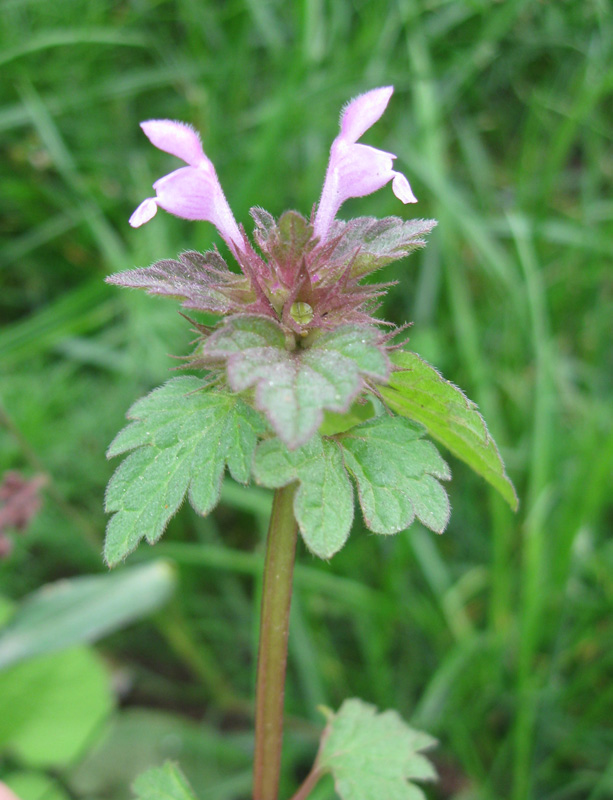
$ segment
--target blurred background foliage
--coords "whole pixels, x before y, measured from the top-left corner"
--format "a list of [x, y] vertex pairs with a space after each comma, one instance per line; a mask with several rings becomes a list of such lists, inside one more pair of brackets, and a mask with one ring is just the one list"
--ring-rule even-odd
[[[367, 534], [358, 520], [348, 546], [328, 564], [300, 551], [292, 624], [287, 702], [289, 721], [283, 792], [289, 795], [308, 769], [321, 719], [315, 707], [354, 695], [400, 713], [441, 740], [435, 756], [441, 779], [428, 796], [469, 800], [602, 800], [613, 797], [613, 545], [611, 541], [613, 318], [613, 8], [607, 0], [225, 0], [0, 0], [0, 470], [46, 476], [43, 505], [22, 535], [8, 530], [11, 552], [0, 564], [4, 645], [14, 662], [0, 673], [0, 775], [26, 800], [127, 797], [135, 773], [169, 755], [182, 763], [201, 797], [233, 800], [250, 796], [249, 754], [261, 556], [270, 496], [226, 482], [221, 508], [206, 520], [183, 508], [158, 548], [141, 547], [122, 570], [134, 570], [162, 556], [171, 564], [151, 573], [127, 572], [133, 597], [146, 595], [131, 617], [117, 610], [132, 603], [112, 584], [82, 584], [79, 575], [105, 579], [100, 555], [103, 493], [112, 468], [103, 455], [132, 401], [168, 378], [176, 356], [187, 353], [191, 331], [173, 303], [104, 285], [105, 274], [218, 242], [214, 228], [164, 215], [135, 232], [126, 222], [155, 179], [175, 168], [175, 160], [150, 146], [137, 123], [160, 116], [192, 122], [200, 131], [235, 214], [250, 230], [248, 208], [257, 203], [276, 215], [291, 206], [307, 214], [318, 198], [339, 109], [348, 98], [377, 85], [396, 85], [389, 110], [366, 140], [395, 153], [420, 202], [404, 209], [388, 189], [345, 206], [341, 214], [416, 214], [440, 220], [426, 250], [386, 269], [384, 278], [399, 281], [384, 306], [390, 320], [413, 320], [411, 346], [478, 402], [502, 450], [522, 503], [517, 516], [465, 467], [452, 461], [452, 524], [440, 539], [418, 527], [388, 539]], [[70, 579], [52, 607], [31, 592], [58, 579]], [[36, 644], [41, 629], [56, 645], [54, 654]]]

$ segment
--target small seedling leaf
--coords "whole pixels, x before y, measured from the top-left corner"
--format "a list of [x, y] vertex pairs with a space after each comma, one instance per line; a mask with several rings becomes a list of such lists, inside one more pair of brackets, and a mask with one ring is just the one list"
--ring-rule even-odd
[[115, 699], [108, 667], [93, 649], [81, 645], [27, 659], [0, 671], [0, 752], [22, 766], [63, 771], [78, 762], [112, 711]]
[[0, 670], [43, 653], [54, 652], [79, 643], [95, 641], [156, 611], [168, 601], [176, 587], [176, 576], [169, 562], [158, 560], [102, 575], [72, 577], [47, 584], [28, 596], [21, 602], [7, 626], [0, 630]]

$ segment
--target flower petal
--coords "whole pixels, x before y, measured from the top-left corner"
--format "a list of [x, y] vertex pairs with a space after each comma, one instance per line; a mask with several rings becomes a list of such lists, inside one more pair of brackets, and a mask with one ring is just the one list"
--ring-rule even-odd
[[368, 195], [383, 187], [393, 177], [393, 155], [366, 145], [358, 144], [353, 144], [339, 149], [340, 156], [335, 159], [335, 169], [339, 174], [338, 189], [338, 196], [339, 206], [347, 199], [354, 197], [360, 197]]
[[356, 142], [383, 114], [394, 90], [391, 86], [374, 89], [355, 98], [348, 103], [343, 111], [341, 119], [341, 137], [349, 142]]
[[142, 130], [152, 143], [159, 149], [176, 156], [192, 166], [196, 166], [204, 160], [208, 160], [204, 154], [199, 136], [195, 130], [185, 123], [168, 120], [151, 120], [140, 123]]
[[169, 120], [150, 120], [140, 124], [143, 131], [156, 147], [180, 158], [189, 164], [157, 180], [153, 185], [157, 196], [144, 201], [130, 218], [130, 224], [136, 227], [150, 220], [156, 212], [158, 206], [177, 216], [192, 220], [205, 220], [213, 223], [228, 244], [240, 249], [244, 247], [243, 239], [223, 192], [212, 163], [204, 154], [199, 136], [189, 125]]
[[155, 216], [158, 206], [155, 198], [147, 198], [141, 203], [131, 216], [128, 223], [133, 227], [140, 227]]
[[314, 234], [324, 241], [340, 207], [348, 198], [365, 196], [378, 190], [390, 181], [395, 195], [404, 203], [416, 201], [406, 177], [393, 169], [393, 162], [396, 156], [376, 148], [356, 143], [358, 138], [381, 117], [393, 92], [393, 87], [381, 87], [361, 95], [350, 102], [341, 116], [341, 132], [333, 142], [323, 188], [314, 222]]
[[213, 223], [228, 244], [232, 243], [239, 249], [243, 248], [243, 240], [230, 208], [226, 200], [212, 164], [208, 160], [195, 167], [183, 167], [158, 180], [154, 185], [157, 195], [157, 205], [172, 214], [190, 220], [205, 220]]

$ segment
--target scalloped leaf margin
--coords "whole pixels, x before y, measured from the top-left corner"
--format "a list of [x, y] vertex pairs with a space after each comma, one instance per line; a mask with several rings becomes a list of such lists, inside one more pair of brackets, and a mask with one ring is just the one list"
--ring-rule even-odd
[[116, 470], [109, 483], [106, 495], [106, 510], [114, 514], [108, 523], [104, 551], [106, 561], [112, 567], [133, 551], [144, 537], [151, 545], [158, 540], [187, 495], [193, 508], [201, 515], [207, 515], [218, 503], [223, 475], [227, 464], [233, 479], [246, 484], [250, 478], [253, 455], [258, 439], [268, 428], [261, 416], [236, 395], [211, 389], [200, 379], [193, 377], [179, 377], [171, 380], [134, 404], [126, 415], [133, 421], [117, 435], [108, 450], [108, 457], [134, 450]]
[[424, 425], [430, 436], [448, 449], [451, 453], [464, 462], [498, 491], [514, 511], [518, 509], [518, 498], [514, 487], [506, 472], [505, 467], [496, 444], [475, 404], [457, 387], [448, 381], [432, 366], [415, 353], [404, 351], [396, 351], [391, 355], [392, 363], [397, 371], [393, 371], [387, 386], [380, 387], [380, 392], [386, 403], [395, 413]]

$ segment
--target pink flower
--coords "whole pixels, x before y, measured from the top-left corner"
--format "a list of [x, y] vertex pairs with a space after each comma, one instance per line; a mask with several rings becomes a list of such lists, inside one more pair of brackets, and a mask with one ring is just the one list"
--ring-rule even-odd
[[394, 193], [404, 204], [417, 202], [406, 177], [392, 168], [395, 155], [363, 144], [357, 144], [357, 140], [381, 117], [394, 90], [391, 86], [374, 89], [353, 99], [344, 109], [341, 119], [341, 132], [333, 142], [323, 188], [314, 223], [314, 232], [323, 242], [341, 205], [349, 198], [369, 195], [391, 181]]
[[243, 238], [225, 197], [212, 163], [204, 153], [198, 134], [189, 126], [183, 123], [169, 120], [152, 120], [141, 123], [141, 127], [148, 138], [156, 147], [185, 161], [189, 166], [180, 168], [156, 181], [153, 185], [157, 197], [144, 199], [128, 220], [133, 227], [138, 227], [149, 221], [156, 214], [158, 206], [177, 216], [191, 220], [205, 220], [213, 223], [231, 249], [244, 249]]
[[[161, 178], [153, 184], [157, 196], [144, 200], [130, 217], [130, 224], [136, 228], [152, 219], [159, 207], [177, 216], [192, 220], [205, 220], [214, 224], [226, 242], [235, 253], [245, 251], [245, 242], [227, 202], [212, 163], [204, 153], [198, 134], [189, 126], [183, 123], [169, 120], [151, 120], [140, 124], [144, 132], [156, 147], [178, 157], [188, 164]], [[382, 115], [393, 92], [393, 87], [381, 87], [358, 96], [345, 107], [341, 119], [341, 132], [333, 142], [323, 188], [314, 223], [314, 234], [324, 242], [339, 209], [346, 199], [372, 194], [391, 180], [394, 193], [404, 203], [412, 203], [417, 201], [405, 176], [392, 168], [395, 155], [356, 142]]]

